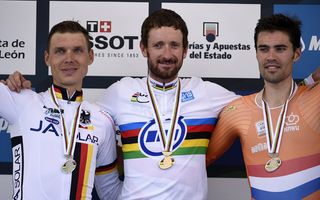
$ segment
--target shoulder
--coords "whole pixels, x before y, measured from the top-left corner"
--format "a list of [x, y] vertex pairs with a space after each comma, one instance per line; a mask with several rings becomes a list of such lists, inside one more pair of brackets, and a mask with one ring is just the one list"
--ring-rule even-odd
[[249, 112], [254, 109], [257, 109], [258, 107], [256, 103], [255, 96], [256, 98], [256, 93], [253, 94], [245, 96], [240, 96], [240, 98], [238, 98], [232, 101], [226, 105], [222, 112], [222, 115], [233, 115], [237, 113], [241, 113], [242, 115], [244, 114], [242, 113]]
[[88, 101], [83, 101], [82, 104], [82, 109], [85, 113], [85, 111], [89, 112], [92, 118], [99, 122], [107, 124], [109, 126], [113, 126], [114, 124], [112, 119], [110, 115], [99, 106], [99, 105], [87, 102]]
[[192, 77], [188, 78], [181, 78], [181, 82], [183, 86], [187, 87], [200, 88], [211, 88], [227, 90], [221, 86], [213, 82], [209, 81], [205, 81], [201, 78], [197, 77]]

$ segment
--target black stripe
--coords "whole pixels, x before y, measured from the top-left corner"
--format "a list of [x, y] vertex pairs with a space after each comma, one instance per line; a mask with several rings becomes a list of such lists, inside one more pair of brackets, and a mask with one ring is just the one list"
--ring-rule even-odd
[[138, 142], [138, 138], [136, 135], [135, 137], [123, 138], [121, 138], [122, 144], [133, 144]]
[[74, 160], [76, 161], [77, 165], [75, 169], [72, 173], [71, 187], [70, 191], [70, 195], [69, 199], [76, 199], [77, 189], [79, 173], [80, 166], [81, 150], [81, 143], [76, 143], [75, 149], [74, 152]]
[[[186, 138], [186, 140], [191, 139], [210, 139], [211, 135], [211, 132], [189, 132], [191, 133], [187, 133]], [[138, 138], [136, 135], [135, 137], [123, 138], [121, 138], [122, 144], [131, 144], [138, 143]]]
[[210, 139], [211, 135], [211, 132], [189, 132], [191, 133], [187, 133], [186, 139]]
[[[13, 199], [18, 200], [23, 199], [23, 195], [24, 173], [24, 155], [23, 140], [22, 136], [19, 136], [11, 138], [12, 151], [13, 161], [13, 166], [14, 168], [12, 172], [13, 174], [13, 184], [14, 188]], [[18, 186], [17, 188], [14, 186]], [[28, 175], [31, 176], [31, 175], [32, 174]]]

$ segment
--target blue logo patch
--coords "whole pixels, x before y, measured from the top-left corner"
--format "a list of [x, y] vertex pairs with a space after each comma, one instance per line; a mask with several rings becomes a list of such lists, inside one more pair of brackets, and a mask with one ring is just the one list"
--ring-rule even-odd
[[[145, 155], [149, 157], [158, 156], [163, 156], [162, 151], [163, 151], [162, 147], [162, 143], [160, 138], [160, 134], [157, 129], [157, 124], [156, 124], [154, 119], [153, 119], [142, 128], [139, 134], [138, 141], [140, 148], [141, 152]], [[187, 132], [187, 128], [186, 124], [183, 119], [184, 118], [180, 116], [178, 120], [178, 123], [175, 131], [173, 137], [173, 144], [172, 151], [175, 151], [183, 142], [186, 136]], [[166, 129], [166, 133], [167, 135], [167, 131]]]
[[194, 96], [191, 90], [190, 91], [182, 92], [182, 97], [181, 101], [184, 102], [189, 101], [194, 99]]

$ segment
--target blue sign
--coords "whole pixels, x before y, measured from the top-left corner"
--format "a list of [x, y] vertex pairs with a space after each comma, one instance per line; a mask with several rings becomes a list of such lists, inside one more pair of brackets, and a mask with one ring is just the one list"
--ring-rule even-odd
[[7, 122], [2, 118], [0, 117], [0, 153], [0, 162], [12, 162], [12, 158], [11, 145], [10, 135], [7, 131], [8, 127], [8, 122]]
[[281, 13], [290, 16], [296, 16], [301, 20], [302, 24], [302, 37], [301, 41], [302, 45], [302, 55], [300, 59], [294, 64], [293, 69], [293, 75], [294, 79], [302, 79], [306, 77], [317, 68], [320, 64], [320, 28], [319, 24], [320, 14], [320, 4], [316, 5], [288, 5], [280, 4], [278, 5], [274, 5], [274, 13]]

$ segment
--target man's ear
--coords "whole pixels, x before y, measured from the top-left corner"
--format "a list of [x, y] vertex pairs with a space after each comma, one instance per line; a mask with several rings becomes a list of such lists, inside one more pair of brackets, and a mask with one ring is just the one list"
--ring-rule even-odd
[[301, 56], [301, 48], [297, 48], [294, 53], [293, 61], [295, 62], [298, 61]]
[[50, 66], [49, 61], [49, 52], [46, 50], [45, 49], [44, 56], [44, 60], [45, 62], [48, 67]]
[[144, 44], [143, 45], [141, 41], [140, 43], [140, 49], [144, 57], [148, 57], [147, 48]]
[[94, 59], [94, 52], [92, 48], [89, 50], [89, 61], [88, 65], [91, 65], [93, 63]]

